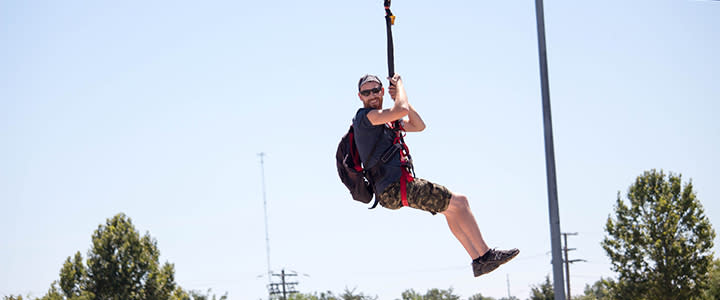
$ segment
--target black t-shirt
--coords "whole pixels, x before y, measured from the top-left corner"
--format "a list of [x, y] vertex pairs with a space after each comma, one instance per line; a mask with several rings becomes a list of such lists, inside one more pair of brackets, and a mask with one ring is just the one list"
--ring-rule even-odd
[[[367, 116], [368, 112], [375, 109], [369, 108], [360, 108], [357, 112], [353, 122], [356, 143], [364, 168], [369, 171], [369, 174], [374, 183], [376, 194], [381, 194], [387, 186], [399, 180], [401, 176], [401, 172], [400, 152], [396, 151], [393, 155], [384, 165], [381, 160], [382, 155], [392, 147], [395, 134], [385, 124], [379, 125], [372, 125]], [[376, 142], [376, 140], [378, 144], [371, 158], [367, 158]], [[379, 163], [383, 165], [375, 167]], [[379, 131], [383, 131], [382, 135]], [[379, 141], [377, 141], [379, 135]]]

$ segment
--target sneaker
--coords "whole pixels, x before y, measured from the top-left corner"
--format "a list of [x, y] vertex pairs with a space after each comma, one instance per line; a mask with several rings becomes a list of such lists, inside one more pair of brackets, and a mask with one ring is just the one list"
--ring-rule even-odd
[[501, 250], [490, 249], [481, 259], [472, 262], [472, 266], [475, 278], [482, 275], [493, 271], [503, 264], [509, 261], [519, 254], [519, 249]]

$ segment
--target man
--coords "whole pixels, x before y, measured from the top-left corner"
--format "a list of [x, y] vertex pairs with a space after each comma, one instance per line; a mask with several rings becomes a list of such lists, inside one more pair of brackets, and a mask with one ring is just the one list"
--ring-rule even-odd
[[[445, 216], [451, 231], [471, 257], [473, 272], [475, 277], [492, 271], [513, 258], [520, 252], [516, 249], [506, 250], [489, 249], [483, 238], [469, 206], [467, 197], [450, 191], [445, 187], [420, 178], [402, 178], [410, 175], [402, 169], [412, 163], [403, 155], [402, 147], [397, 147], [397, 132], [390, 129], [392, 122], [400, 119], [405, 132], [419, 132], [424, 130], [426, 126], [417, 111], [409, 104], [401, 77], [396, 74], [390, 80], [389, 93], [395, 104], [390, 108], [383, 109], [383, 97], [385, 91], [379, 78], [373, 75], [366, 75], [360, 78], [358, 85], [360, 99], [364, 106], [358, 110], [353, 121], [356, 142], [359, 153], [369, 177], [375, 188], [375, 195], [382, 206], [391, 209], [398, 209], [405, 205], [427, 211], [433, 214], [440, 213]], [[401, 183], [405, 183], [406, 187], [402, 188]]]

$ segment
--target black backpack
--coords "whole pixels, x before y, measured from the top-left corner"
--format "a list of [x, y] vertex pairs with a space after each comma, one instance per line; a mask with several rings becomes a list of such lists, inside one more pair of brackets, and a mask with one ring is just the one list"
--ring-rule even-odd
[[[360, 156], [355, 142], [353, 125], [351, 125], [347, 133], [341, 139], [336, 152], [336, 163], [339, 176], [352, 195], [353, 199], [367, 204], [373, 200], [374, 190], [373, 184], [370, 178], [366, 176], [366, 172], [362, 165]], [[375, 151], [380, 138], [373, 147], [370, 158]], [[375, 202], [371, 209], [377, 205], [377, 198]]]

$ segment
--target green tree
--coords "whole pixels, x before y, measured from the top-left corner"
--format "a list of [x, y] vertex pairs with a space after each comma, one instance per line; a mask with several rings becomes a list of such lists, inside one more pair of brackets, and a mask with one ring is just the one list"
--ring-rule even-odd
[[227, 300], [227, 293], [219, 298], [215, 294], [211, 294], [211, 290], [209, 288], [206, 294], [196, 290], [186, 291], [178, 286], [171, 294], [168, 299], [175, 300]]
[[459, 300], [460, 296], [453, 294], [453, 289], [451, 288], [444, 290], [434, 288], [429, 290], [428, 291], [424, 297], [424, 300]]
[[553, 285], [549, 278], [549, 275], [546, 275], [545, 281], [538, 285], [531, 288], [530, 300], [554, 300], [554, 294]]
[[355, 294], [355, 288], [351, 290], [346, 287], [343, 293], [337, 298], [344, 300], [375, 300], [378, 298], [376, 297], [372, 297], [368, 295], [364, 295], [363, 293]]
[[709, 274], [709, 289], [706, 290], [704, 294], [703, 300], [720, 300], [720, 259], [718, 259], [713, 262], [711, 270]]
[[204, 294], [199, 291], [192, 291], [188, 292], [188, 296], [187, 300], [226, 300], [227, 298], [227, 293], [226, 293], [222, 296], [219, 299], [215, 294], [211, 294], [211, 289], [207, 289], [209, 290]]
[[319, 298], [316, 293], [314, 294], [295, 293], [288, 296], [288, 300], [319, 300]]
[[[57, 288], [57, 281], [56, 281], [51, 284], [51, 285], [46, 295], [41, 298], [37, 298], [40, 300], [64, 300], [66, 299], [63, 295], [61, 291]], [[71, 297], [67, 297], [68, 300], [72, 299], [75, 300]]]
[[610, 284], [611, 286], [611, 281], [602, 278], [591, 285], [586, 285], [584, 290], [584, 294], [580, 296], [574, 296], [573, 299], [580, 300], [613, 300], [612, 299], [609, 289]]
[[78, 250], [73, 258], [69, 257], [66, 260], [61, 269], [60, 276], [60, 288], [65, 296], [69, 299], [80, 298], [82, 297], [87, 298], [91, 298], [92, 295], [88, 293], [86, 288], [87, 278], [87, 272], [82, 261], [82, 256]]
[[326, 291], [328, 292], [321, 292], [319, 295], [317, 292], [310, 294], [296, 293], [289, 296], [288, 295], [288, 300], [337, 300], [341, 299], [334, 295], [331, 291]]
[[680, 175], [671, 174], [667, 176], [661, 171], [651, 170], [638, 177], [627, 193], [629, 204], [625, 204], [618, 193], [614, 219], [609, 217], [606, 224], [607, 235], [601, 244], [612, 261], [612, 269], [619, 274], [618, 281], [611, 285], [611, 291], [617, 299], [644, 299], [661, 300], [698, 298], [708, 286], [708, 272], [713, 258], [711, 251], [715, 234], [694, 191], [691, 181], [683, 186]]
[[423, 300], [423, 296], [415, 291], [414, 289], [410, 289], [403, 292], [402, 291], [401, 298], [403, 300]]
[[351, 289], [346, 288], [342, 294], [336, 296], [330, 291], [324, 292], [319, 294], [315, 293], [310, 294], [296, 293], [288, 296], [288, 300], [375, 300], [378, 298], [360, 293], [356, 294], [355, 289], [350, 290]]
[[328, 291], [327, 293], [320, 293], [318, 300], [339, 300], [332, 292]]
[[174, 266], [167, 263], [160, 269], [159, 264], [159, 252], [155, 240], [147, 233], [141, 237], [134, 227], [130, 219], [123, 214], [119, 214], [106, 221], [104, 226], [100, 225], [91, 238], [93, 246], [88, 255], [87, 266], [87, 290], [95, 295], [95, 298], [104, 299], [132, 300], [139, 299], [167, 299], [175, 288], [174, 277]]
[[[495, 298], [490, 297], [486, 297], [484, 296], [480, 293], [473, 295], [467, 299], [470, 300], [495, 300]], [[518, 300], [516, 299], [510, 299], [513, 300]]]
[[451, 288], [445, 290], [433, 288], [427, 291], [425, 295], [421, 295], [412, 289], [404, 291], [401, 295], [403, 300], [458, 300], [461, 298], [457, 295], [453, 294], [453, 289]]
[[[107, 220], [105, 224], [99, 226], [92, 236], [92, 245], [85, 264], [79, 251], [72, 257], [67, 258], [60, 271], [59, 290], [57, 281], [53, 283], [45, 296], [38, 299], [43, 300], [197, 300], [217, 300], [218, 298], [209, 291], [205, 294], [195, 291], [185, 291], [174, 282], [174, 265], [167, 262], [160, 266], [159, 253], [156, 240], [147, 233], [143, 236], [135, 229], [130, 218], [121, 213]], [[218, 299], [227, 299], [227, 293]]]

